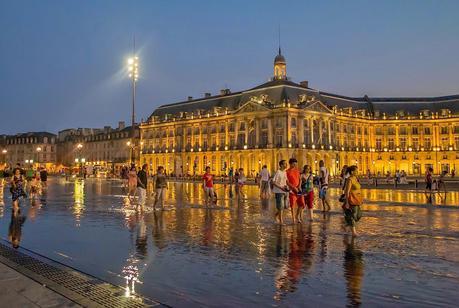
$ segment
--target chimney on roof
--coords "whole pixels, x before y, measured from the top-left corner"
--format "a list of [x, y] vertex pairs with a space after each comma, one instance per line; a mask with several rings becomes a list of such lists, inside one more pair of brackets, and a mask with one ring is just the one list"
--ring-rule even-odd
[[225, 89], [221, 89], [220, 91], [220, 95], [222, 96], [229, 95], [231, 93], [230, 89], [226, 88]]
[[192, 96], [188, 96], [187, 100], [188, 98], [188, 102], [189, 101], [193, 100], [193, 97]]
[[211, 93], [207, 92], [204, 94], [205, 99], [206, 98], [207, 98], [211, 97]]
[[121, 130], [125, 128], [125, 122], [123, 121], [119, 121], [118, 124], [118, 130]]
[[300, 84], [302, 87], [308, 88], [308, 81], [301, 81]]

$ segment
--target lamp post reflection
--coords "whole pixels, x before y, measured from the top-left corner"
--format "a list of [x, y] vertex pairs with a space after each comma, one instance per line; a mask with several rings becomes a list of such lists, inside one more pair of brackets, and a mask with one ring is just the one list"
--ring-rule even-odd
[[74, 183], [74, 198], [73, 213], [75, 217], [75, 222], [78, 227], [80, 226], [80, 219], [84, 211], [85, 205], [85, 203], [84, 180], [78, 179], [76, 179]]

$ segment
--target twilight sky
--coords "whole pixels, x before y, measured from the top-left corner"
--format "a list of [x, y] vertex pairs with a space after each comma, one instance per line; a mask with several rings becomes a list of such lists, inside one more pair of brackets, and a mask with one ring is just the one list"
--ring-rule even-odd
[[343, 95], [358, 96], [429, 96], [459, 94], [459, 1], [412, 0], [400, 1], [215, 1], [112, 1], [70, 0], [40, 1], [0, 0], [0, 135], [29, 131], [57, 131], [65, 128], [115, 126], [119, 120], [130, 121], [130, 85], [125, 69], [126, 59], [132, 51], [132, 38], [135, 33], [140, 59], [140, 79], [138, 85], [137, 119], [146, 118], [158, 105], [184, 100], [187, 96], [202, 97], [204, 92], [216, 93], [226, 86], [233, 91], [248, 89], [265, 81], [272, 75], [272, 62], [277, 50], [279, 23], [281, 28], [282, 49], [287, 61], [287, 73], [294, 81], [309, 80], [310, 87]]

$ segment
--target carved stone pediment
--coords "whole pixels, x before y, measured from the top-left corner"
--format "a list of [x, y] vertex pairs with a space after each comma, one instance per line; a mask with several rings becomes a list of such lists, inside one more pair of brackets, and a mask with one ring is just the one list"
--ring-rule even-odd
[[255, 112], [260, 112], [269, 110], [271, 109], [262, 103], [258, 103], [253, 101], [248, 101], [248, 102], [239, 107], [235, 112], [236, 113]]
[[316, 100], [305, 104], [304, 105], [303, 110], [307, 110], [312, 111], [324, 113], [333, 113], [333, 111], [321, 102]]

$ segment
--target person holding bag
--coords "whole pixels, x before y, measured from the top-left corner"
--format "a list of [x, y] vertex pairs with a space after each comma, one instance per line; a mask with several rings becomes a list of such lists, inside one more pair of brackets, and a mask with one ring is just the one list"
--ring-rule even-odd
[[352, 230], [352, 236], [357, 236], [356, 227], [356, 223], [361, 219], [362, 215], [360, 206], [362, 205], [363, 201], [361, 190], [361, 186], [357, 177], [357, 166], [353, 165], [348, 168], [349, 176], [346, 182], [345, 189], [344, 188], [345, 201], [343, 206], [344, 210], [344, 214], [346, 226]]

